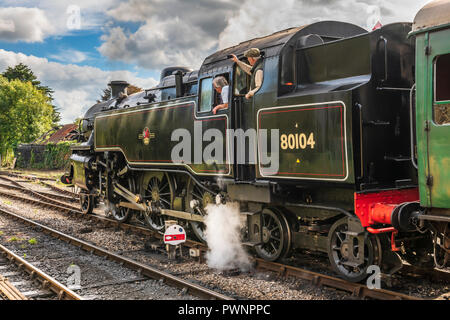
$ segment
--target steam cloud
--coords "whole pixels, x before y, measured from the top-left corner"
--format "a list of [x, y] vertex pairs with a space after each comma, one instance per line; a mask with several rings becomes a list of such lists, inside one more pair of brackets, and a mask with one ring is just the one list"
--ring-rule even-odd
[[206, 207], [207, 215], [205, 218], [206, 232], [206, 239], [208, 244], [209, 250], [206, 256], [209, 267], [222, 271], [238, 268], [243, 271], [249, 270], [250, 266], [250, 261], [248, 255], [242, 246], [240, 239], [240, 231], [243, 221], [239, 211], [239, 204], [234, 203], [223, 205], [209, 205]]

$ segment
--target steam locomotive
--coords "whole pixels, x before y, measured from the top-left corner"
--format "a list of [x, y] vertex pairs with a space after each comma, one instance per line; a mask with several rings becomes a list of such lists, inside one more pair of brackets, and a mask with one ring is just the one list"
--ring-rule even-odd
[[[417, 15], [414, 23], [393, 23], [371, 32], [349, 23], [324, 21], [282, 31], [219, 51], [206, 58], [198, 71], [177, 67], [163, 69], [159, 86], [128, 96], [125, 81], [111, 81], [111, 100], [91, 106], [80, 123], [80, 143], [72, 148], [71, 165], [61, 181], [79, 186], [82, 211], [89, 214], [102, 200], [114, 218], [123, 223], [134, 216], [156, 231], [162, 231], [167, 218], [183, 221], [200, 240], [205, 240], [204, 218], [208, 204], [239, 201], [242, 214], [246, 215], [245, 244], [253, 248], [260, 257], [273, 261], [286, 257], [295, 249], [326, 252], [334, 269], [344, 279], [357, 282], [366, 279], [368, 266], [379, 265], [383, 273], [394, 273], [402, 267], [402, 260], [424, 268], [444, 267], [449, 260], [450, 179], [450, 1], [436, 1], [423, 8]], [[252, 79], [227, 57], [233, 53], [244, 61], [243, 53], [254, 46], [263, 53], [264, 80], [261, 89], [250, 99], [245, 99]], [[230, 84], [229, 107], [214, 114], [212, 110], [220, 99], [211, 82], [216, 76], [224, 76]], [[279, 160], [274, 169], [264, 158], [274, 159], [276, 154]], [[214, 143], [214, 152], [205, 152]]]

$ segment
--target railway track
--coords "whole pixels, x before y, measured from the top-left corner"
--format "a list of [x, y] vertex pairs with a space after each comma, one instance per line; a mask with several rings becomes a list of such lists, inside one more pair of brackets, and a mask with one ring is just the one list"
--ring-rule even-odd
[[[8, 300], [26, 300], [36, 298], [44, 298], [49, 299], [56, 298], [60, 300], [83, 300], [80, 296], [73, 291], [62, 284], [55, 279], [2, 245], [0, 245], [0, 254], [4, 259], [0, 266], [0, 273], [4, 275], [0, 275], [0, 292], [3, 297]], [[12, 278], [18, 278], [18, 281], [11, 283], [5, 276]], [[23, 273], [29, 274], [29, 280], [24, 281]], [[18, 287], [22, 288], [20, 291]]]
[[[68, 196], [60, 195], [58, 195], [51, 193], [40, 191], [33, 191], [29, 189], [15, 185], [10, 185], [2, 183], [0, 183], [0, 187], [19, 191], [32, 195], [39, 196], [44, 200], [47, 198], [60, 201], [61, 202], [65, 202], [70, 204], [74, 204], [78, 203], [78, 199], [73, 198]], [[0, 177], [1, 180], [4, 177]]]
[[[387, 290], [373, 290], [363, 285], [345, 281], [341, 279], [295, 267], [287, 265], [270, 262], [255, 258], [254, 263], [256, 269], [278, 273], [281, 277], [293, 277], [305, 280], [310, 281], [317, 286], [323, 286], [349, 292], [354, 296], [358, 298], [366, 298], [388, 300], [421, 300], [421, 299], [396, 292]], [[163, 236], [159, 233], [153, 231], [146, 228], [129, 224], [124, 224], [108, 218], [94, 214], [90, 215], [85, 215], [79, 210], [69, 207], [63, 207], [61, 201], [57, 204], [24, 198], [17, 195], [7, 194], [0, 190], [0, 195], [16, 200], [21, 201], [75, 215], [89, 220], [93, 220], [106, 226], [129, 231], [148, 236], [161, 240]], [[412, 274], [426, 276], [438, 280], [450, 282], [450, 273], [438, 270], [424, 270], [408, 265], [404, 265], [402, 272], [406, 274]], [[187, 239], [185, 246], [190, 248], [194, 248], [200, 251], [200, 262], [203, 262], [202, 256], [207, 252], [207, 248], [201, 243]], [[19, 183], [16, 187], [21, 191], [26, 192], [26, 188], [21, 187]], [[43, 195], [38, 196], [43, 198]]]
[[27, 300], [27, 297], [20, 292], [7, 278], [4, 278], [1, 274], [0, 276], [0, 300]]
[[165, 285], [178, 288], [191, 295], [204, 299], [229, 300], [234, 300], [226, 295], [221, 294], [167, 273], [119, 255], [112, 252], [71, 236], [28, 219], [4, 209], [0, 209], [0, 214], [7, 217], [12, 218], [18, 221], [42, 232], [56, 239], [63, 241], [84, 251], [90, 254], [93, 254], [107, 260], [117, 263], [123, 267], [136, 272], [141, 276], [156, 280], [164, 283]]
[[24, 179], [30, 182], [38, 182], [44, 186], [58, 193], [74, 198], [78, 199], [79, 198], [78, 194], [55, 186], [47, 181], [51, 181], [54, 182], [54, 179], [50, 179], [24, 175], [15, 173], [3, 172], [0, 171], [0, 177], [4, 177], [7, 176], [22, 179]]

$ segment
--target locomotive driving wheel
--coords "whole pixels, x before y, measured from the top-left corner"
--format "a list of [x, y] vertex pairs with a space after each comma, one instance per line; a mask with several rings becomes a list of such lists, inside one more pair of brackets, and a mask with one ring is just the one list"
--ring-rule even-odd
[[81, 210], [83, 213], [84, 214], [91, 214], [93, 210], [94, 206], [94, 197], [91, 195], [84, 193], [79, 193], [80, 204]]
[[[335, 271], [345, 279], [352, 282], [359, 282], [368, 277], [367, 270], [370, 265], [378, 265], [381, 263], [382, 253], [380, 239], [375, 235], [370, 234], [364, 237], [364, 249], [361, 248], [360, 242], [356, 240], [348, 229], [348, 218], [343, 218], [335, 223], [330, 230], [328, 240], [328, 255], [332, 266]], [[360, 259], [360, 262], [351, 261], [350, 256], [352, 254]], [[364, 256], [363, 258], [359, 255], [364, 251]]]
[[[162, 209], [172, 209], [172, 206], [175, 188], [173, 180], [167, 173], [163, 173], [159, 174], [156, 174], [150, 178], [150, 179], [145, 190], [145, 194], [144, 196], [145, 200], [150, 200], [156, 206]], [[151, 214], [144, 213], [144, 218], [147, 225], [154, 230], [159, 232], [164, 230], [166, 217], [162, 215], [153, 213]]]
[[[119, 222], [122, 223], [128, 222], [131, 217], [134, 210], [125, 207], [121, 207], [118, 205], [120, 201], [121, 196], [114, 195], [115, 197], [114, 201], [110, 203], [110, 212], [114, 219]], [[135, 193], [136, 188], [135, 183], [133, 177], [129, 177], [120, 180], [119, 183], [133, 193]]]
[[262, 244], [255, 247], [257, 254], [262, 258], [269, 261], [275, 261], [286, 256], [290, 249], [292, 237], [288, 221], [282, 213], [274, 209], [265, 208], [262, 212], [262, 224], [261, 228], [262, 234]]
[[[189, 178], [187, 185], [186, 208], [189, 208], [190, 213], [205, 216], [206, 212], [205, 210], [208, 205], [215, 203], [213, 195], [202, 188], [193, 180]], [[206, 243], [206, 227], [204, 223], [192, 221], [190, 223], [192, 230], [197, 238], [202, 242]], [[192, 200], [196, 200], [199, 205], [192, 209], [190, 205]]]
[[446, 224], [445, 228], [443, 233], [436, 233], [434, 237], [433, 244], [433, 248], [434, 262], [437, 268], [445, 268], [450, 258], [450, 253], [448, 248], [450, 247], [450, 241], [448, 229], [448, 224]]

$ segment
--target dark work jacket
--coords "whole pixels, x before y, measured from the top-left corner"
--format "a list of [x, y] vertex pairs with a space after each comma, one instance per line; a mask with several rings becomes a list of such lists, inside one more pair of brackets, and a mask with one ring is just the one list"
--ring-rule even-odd
[[251, 80], [250, 91], [256, 88], [255, 78], [256, 72], [259, 70], [263, 70], [263, 58], [261, 57], [255, 64], [252, 68], [251, 70], [252, 76]]

